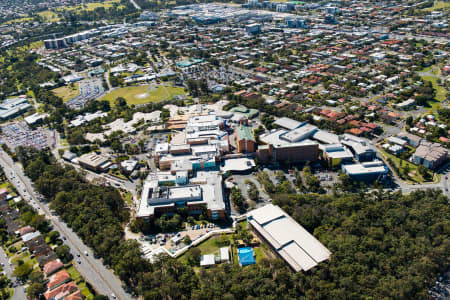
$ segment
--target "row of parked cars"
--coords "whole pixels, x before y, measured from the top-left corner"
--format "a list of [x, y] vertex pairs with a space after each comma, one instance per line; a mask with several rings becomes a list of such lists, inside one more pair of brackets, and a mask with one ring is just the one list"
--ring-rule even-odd
[[195, 225], [191, 226], [191, 230], [198, 230], [206, 228], [212, 228], [216, 227], [216, 225], [212, 223], [208, 223], [210, 224]]

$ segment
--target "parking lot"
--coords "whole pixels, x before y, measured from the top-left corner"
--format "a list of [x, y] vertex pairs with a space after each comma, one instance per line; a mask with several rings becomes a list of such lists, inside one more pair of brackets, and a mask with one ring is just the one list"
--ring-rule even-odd
[[185, 69], [180, 75], [180, 80], [186, 80], [190, 78], [196, 80], [206, 79], [209, 87], [214, 86], [218, 84], [230, 84], [235, 81], [240, 80], [248, 76], [236, 72], [232, 70], [228, 70], [224, 67], [214, 68], [207, 66], [201, 65], [203, 66], [193, 66]]
[[66, 102], [66, 105], [73, 109], [80, 109], [84, 107], [88, 101], [92, 100], [99, 97], [104, 94], [103, 82], [101, 78], [92, 78], [94, 79], [84, 80], [79, 82], [79, 95], [70, 100]]
[[188, 235], [192, 242], [201, 237], [207, 233], [215, 229], [219, 228], [216, 224], [208, 223], [209, 224], [199, 225], [201, 224], [192, 225], [186, 224], [185, 230], [177, 232], [167, 233], [160, 233], [155, 235], [151, 235], [141, 236], [138, 241], [143, 245], [144, 255], [146, 251], [150, 252], [155, 250], [160, 247], [163, 247], [172, 253], [177, 251], [182, 248], [186, 246], [184, 242], [185, 237]]
[[[256, 178], [254, 173], [246, 175], [234, 175], [227, 179], [240, 189], [244, 198], [249, 199], [248, 194], [249, 187], [246, 182], [248, 180], [254, 183], [259, 192], [259, 198], [256, 202], [252, 200], [248, 200], [249, 208], [250, 209], [258, 208], [271, 202], [272, 200], [269, 195], [264, 192], [263, 188]], [[338, 183], [338, 173], [333, 171], [322, 169], [317, 167], [312, 169], [312, 174], [319, 179], [323, 188], [329, 193], [332, 191], [332, 187]], [[275, 185], [279, 184], [276, 174], [277, 171], [281, 171], [286, 179], [291, 183], [292, 187], [295, 187], [295, 177], [293, 169], [266, 168], [268, 167], [256, 171], [254, 172], [262, 171], [267, 173], [270, 179]], [[239, 215], [240, 213], [231, 208], [231, 215]], [[300, 192], [298, 188], [296, 192]]]
[[20, 146], [26, 146], [35, 148], [39, 150], [49, 147], [50, 137], [50, 132], [42, 129], [34, 130], [28, 127], [27, 123], [21, 122], [17, 122], [15, 123], [10, 123], [3, 126], [1, 128], [3, 134], [1, 139], [7, 144], [10, 149], [14, 149]]
[[148, 139], [146, 140], [144, 145], [146, 150], [149, 151], [153, 151], [155, 148], [157, 144], [166, 143], [168, 140], [168, 133], [163, 132], [161, 133], [152, 133]]

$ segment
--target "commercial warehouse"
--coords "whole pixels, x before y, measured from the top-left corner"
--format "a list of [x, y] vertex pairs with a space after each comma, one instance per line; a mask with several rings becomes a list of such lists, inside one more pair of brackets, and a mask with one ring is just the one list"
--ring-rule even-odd
[[286, 213], [278, 206], [270, 204], [260, 208], [249, 212], [247, 216], [249, 226], [255, 231], [260, 238], [268, 244], [277, 255], [281, 258], [296, 272], [302, 270], [306, 271], [314, 267], [321, 262], [330, 258], [331, 252], [312, 235]]
[[346, 174], [353, 180], [358, 181], [371, 182], [378, 179], [382, 179], [388, 173], [388, 169], [382, 161], [375, 160], [377, 161], [358, 163], [360, 164], [346, 164], [342, 165], [342, 171]]
[[102, 155], [99, 155], [93, 152], [94, 153], [91, 153], [85, 154], [78, 158], [78, 161], [79, 165], [89, 170], [96, 172], [102, 172], [106, 170], [107, 168], [111, 166], [111, 164], [110, 160], [106, 157]]
[[7, 99], [0, 103], [0, 119], [1, 121], [5, 121], [13, 118], [25, 112], [32, 107], [29, 103], [27, 99], [27, 98], [22, 97], [18, 97], [18, 98]]

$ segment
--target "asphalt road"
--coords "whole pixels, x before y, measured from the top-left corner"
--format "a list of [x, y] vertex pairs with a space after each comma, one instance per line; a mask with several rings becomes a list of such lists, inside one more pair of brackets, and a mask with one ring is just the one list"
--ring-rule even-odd
[[[7, 276], [12, 282], [16, 282], [16, 278], [12, 275], [14, 270], [13, 270], [12, 266], [9, 265], [9, 259], [8, 259], [6, 254], [3, 249], [3, 248], [0, 247], [0, 261], [4, 266], [2, 267]], [[16, 286], [14, 289], [14, 293], [11, 299], [12, 300], [21, 300], [26, 299], [26, 294], [24, 291], [24, 286], [20, 285], [22, 286]]]
[[[92, 252], [70, 228], [57, 216], [53, 216], [50, 211], [48, 205], [39, 201], [30, 181], [23, 173], [21, 167], [13, 163], [11, 159], [2, 149], [0, 152], [0, 165], [4, 168], [6, 175], [10, 181], [16, 188], [21, 196], [34, 207], [38, 210], [40, 214], [45, 214], [55, 227], [65, 239], [65, 243], [71, 248], [71, 251], [75, 258], [75, 264], [79, 272], [92, 286], [98, 293], [105, 295], [111, 298], [113, 293], [119, 299], [124, 300], [133, 298], [131, 295], [126, 293], [122, 287], [121, 282], [113, 273], [113, 272], [105, 267], [99, 259], [95, 259]], [[87, 252], [88, 255], [83, 254]], [[82, 263], [77, 263], [79, 261]]]

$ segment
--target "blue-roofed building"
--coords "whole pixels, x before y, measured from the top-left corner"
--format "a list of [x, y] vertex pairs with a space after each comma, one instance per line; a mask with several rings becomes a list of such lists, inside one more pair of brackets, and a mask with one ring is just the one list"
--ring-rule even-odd
[[243, 247], [245, 248], [240, 248], [238, 249], [239, 263], [241, 266], [245, 266], [253, 264], [255, 264], [255, 257], [253, 249], [249, 247]]

